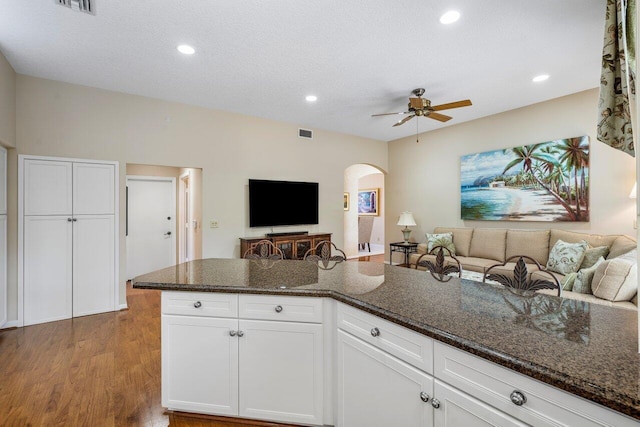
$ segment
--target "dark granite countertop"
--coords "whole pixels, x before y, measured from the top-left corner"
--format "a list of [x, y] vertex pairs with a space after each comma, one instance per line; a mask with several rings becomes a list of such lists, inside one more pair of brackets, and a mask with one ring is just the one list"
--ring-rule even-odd
[[638, 312], [540, 294], [525, 296], [507, 288], [454, 278], [445, 283], [433, 279], [429, 273], [378, 263], [344, 261], [328, 271], [306, 261], [269, 261], [234, 259], [205, 259], [186, 263], [137, 277], [132, 285], [136, 288], [188, 291], [294, 295], [303, 296], [330, 297], [491, 361], [638, 419], [640, 419], [640, 356], [638, 352]]

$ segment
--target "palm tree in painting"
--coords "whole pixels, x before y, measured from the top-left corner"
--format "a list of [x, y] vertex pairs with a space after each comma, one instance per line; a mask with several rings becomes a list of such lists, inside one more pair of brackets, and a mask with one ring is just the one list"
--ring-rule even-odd
[[559, 194], [554, 191], [537, 176], [534, 172], [534, 162], [538, 162], [543, 164], [550, 163], [557, 167], [561, 167], [558, 161], [552, 154], [541, 151], [542, 143], [505, 149], [504, 153], [512, 152], [517, 157], [507, 165], [502, 173], [504, 174], [509, 170], [522, 163], [522, 170], [531, 174], [535, 181], [558, 201], [566, 210], [571, 220], [575, 221], [579, 219], [579, 215]]
[[[585, 170], [589, 165], [588, 152], [589, 148], [585, 138], [571, 138], [562, 140], [558, 148], [561, 153], [559, 159], [569, 170], [573, 170], [576, 212], [578, 217], [582, 217], [581, 208], [582, 199], [586, 199], [586, 187]], [[579, 186], [578, 179], [578, 175], [581, 171], [582, 175]], [[588, 213], [588, 205], [586, 209]]]

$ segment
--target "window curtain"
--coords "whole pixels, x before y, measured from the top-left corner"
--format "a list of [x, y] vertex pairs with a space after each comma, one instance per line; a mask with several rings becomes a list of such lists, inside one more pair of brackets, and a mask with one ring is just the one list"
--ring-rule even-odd
[[634, 157], [635, 153], [633, 139], [631, 107], [635, 112], [635, 87], [634, 83], [636, 66], [635, 47], [636, 13], [636, 0], [607, 0], [603, 54], [599, 106], [599, 119], [597, 129], [597, 139], [610, 146], [625, 152]]

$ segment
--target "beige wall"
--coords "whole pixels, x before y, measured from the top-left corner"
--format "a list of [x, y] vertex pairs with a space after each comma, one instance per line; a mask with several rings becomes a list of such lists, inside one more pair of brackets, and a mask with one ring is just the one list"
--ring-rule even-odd
[[12, 67], [0, 51], [0, 143], [6, 147], [15, 147], [16, 135], [16, 111], [15, 107], [16, 101], [16, 74]]
[[[624, 234], [634, 236], [635, 203], [628, 197], [635, 179], [635, 162], [633, 158], [596, 140], [598, 89], [593, 89], [564, 97], [422, 134], [419, 143], [415, 143], [415, 136], [389, 142], [389, 163], [390, 173], [387, 180], [387, 236], [396, 229], [392, 220], [404, 210], [413, 211], [417, 226], [411, 236], [420, 242], [424, 242], [424, 232], [431, 232], [435, 226], [497, 227], [508, 228], [559, 228], [584, 232]], [[591, 219], [590, 223], [565, 223], [502, 221], [462, 221], [460, 213], [460, 156], [468, 154], [582, 135], [590, 136], [590, 185]]]
[[[211, 229], [206, 226], [202, 229], [203, 257], [239, 257], [239, 237], [262, 235], [271, 228], [252, 229], [248, 227], [248, 178], [319, 181], [320, 225], [305, 227], [311, 231], [333, 232], [333, 239], [340, 248], [343, 243], [343, 211], [342, 206], [344, 169], [355, 163], [374, 164], [387, 169], [387, 142], [379, 141], [315, 129], [313, 140], [297, 138], [298, 124], [281, 123], [258, 118], [30, 77], [17, 75], [17, 149], [20, 154], [26, 154], [120, 161], [120, 206], [124, 207], [126, 163], [202, 167], [203, 224], [218, 220], [219, 228]], [[124, 209], [120, 210], [120, 254], [121, 304], [124, 300], [125, 247], [124, 242]], [[10, 319], [16, 319], [17, 284], [13, 281], [10, 285]], [[277, 231], [297, 230], [299, 227], [278, 227]], [[10, 242], [9, 255], [16, 253], [16, 245]]]

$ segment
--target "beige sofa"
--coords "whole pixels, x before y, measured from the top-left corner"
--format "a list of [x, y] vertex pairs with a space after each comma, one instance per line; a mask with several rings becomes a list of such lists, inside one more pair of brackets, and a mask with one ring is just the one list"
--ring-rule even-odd
[[[608, 260], [616, 258], [629, 252], [637, 247], [637, 242], [632, 238], [621, 235], [604, 235], [586, 234], [553, 229], [549, 230], [525, 230], [470, 228], [457, 228], [437, 227], [433, 232], [438, 234], [452, 232], [456, 255], [463, 269], [483, 273], [490, 266], [500, 263], [515, 255], [525, 255], [535, 259], [543, 268], [547, 263], [550, 250], [559, 239], [569, 243], [577, 243], [584, 240], [592, 247], [605, 246], [609, 248]], [[585, 294], [568, 291], [563, 291], [563, 297], [576, 299], [601, 304], [637, 310], [637, 294], [629, 296], [628, 300], [620, 301], [617, 297], [600, 298], [592, 294]], [[418, 244], [417, 253], [410, 255], [410, 264], [414, 268], [419, 257], [427, 252], [427, 243]], [[535, 264], [528, 264], [528, 270], [531, 275], [531, 279], [548, 279], [548, 275], [539, 272]], [[509, 274], [513, 271], [514, 263], [509, 263], [504, 267], [492, 269], [493, 273]], [[637, 267], [634, 262], [632, 271], [628, 271], [629, 279], [637, 283]], [[552, 273], [561, 281], [564, 275], [556, 273]], [[595, 270], [597, 278], [599, 270]], [[431, 254], [426, 256], [436, 258]]]

